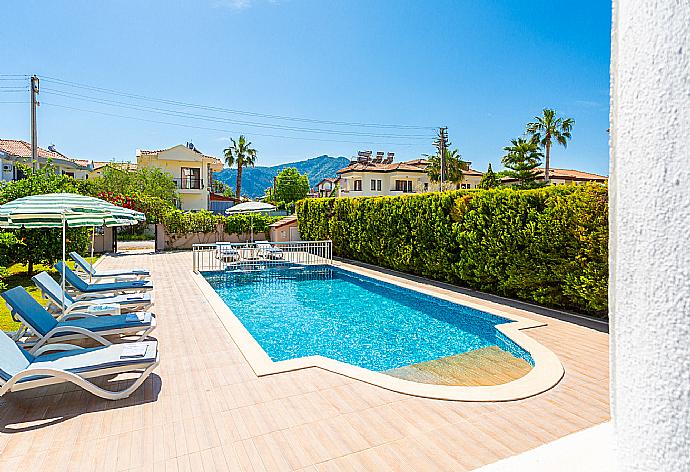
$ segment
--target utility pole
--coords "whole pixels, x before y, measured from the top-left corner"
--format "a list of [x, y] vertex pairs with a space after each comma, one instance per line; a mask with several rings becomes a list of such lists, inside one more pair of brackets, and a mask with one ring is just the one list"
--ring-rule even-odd
[[443, 185], [445, 178], [445, 152], [447, 145], [448, 147], [447, 127], [440, 127], [438, 132], [437, 139], [435, 144], [440, 154], [440, 191], [444, 190], [443, 189]]
[[37, 151], [37, 140], [36, 117], [36, 109], [39, 104], [37, 100], [37, 96], [39, 92], [39, 78], [34, 74], [30, 79], [31, 101], [31, 142], [32, 164], [33, 170], [36, 170], [38, 156]]

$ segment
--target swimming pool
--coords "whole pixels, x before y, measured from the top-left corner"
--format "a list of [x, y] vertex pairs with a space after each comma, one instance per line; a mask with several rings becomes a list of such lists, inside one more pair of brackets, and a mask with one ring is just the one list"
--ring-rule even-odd
[[203, 276], [235, 316], [272, 360], [279, 361], [318, 355], [374, 371], [385, 371], [488, 347], [495, 346], [534, 366], [531, 355], [495, 328], [496, 325], [513, 321], [504, 318], [331, 266], [289, 266], [252, 271], [203, 272]]

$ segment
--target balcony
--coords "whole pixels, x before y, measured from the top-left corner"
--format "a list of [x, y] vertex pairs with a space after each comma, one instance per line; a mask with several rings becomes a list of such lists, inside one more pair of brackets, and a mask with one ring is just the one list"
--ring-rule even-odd
[[184, 177], [182, 178], [173, 178], [177, 189], [186, 190], [200, 190], [204, 188], [204, 185], [201, 178], [195, 177]]

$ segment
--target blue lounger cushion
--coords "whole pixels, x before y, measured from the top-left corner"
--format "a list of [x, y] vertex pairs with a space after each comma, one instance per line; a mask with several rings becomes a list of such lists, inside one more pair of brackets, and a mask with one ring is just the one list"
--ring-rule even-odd
[[[152, 325], [154, 319], [151, 313], [143, 313], [143, 320], [128, 320], [129, 315], [117, 315], [82, 318], [59, 322], [22, 287], [18, 286], [4, 292], [2, 296], [15, 314], [34, 331], [42, 336], [46, 335], [57, 326], [68, 326], [80, 327], [95, 332], [101, 332], [121, 330], [133, 330], [137, 328], [146, 329]], [[67, 336], [75, 334], [70, 332], [60, 332], [55, 337]]]
[[98, 270], [95, 268], [84, 258], [78, 252], [70, 252], [70, 256], [78, 266], [91, 275], [99, 277], [112, 277], [130, 275], [150, 275], [149, 270], [137, 268], [131, 269], [109, 270]]
[[[121, 295], [105, 296], [88, 300], [95, 304], [114, 304], [121, 305], [123, 308], [128, 306], [151, 305], [151, 296], [148, 294], [125, 294]], [[62, 302], [62, 287], [46, 272], [42, 272], [33, 276], [32, 279], [37, 287], [41, 289], [42, 293], [48, 296], [56, 305], [60, 306]], [[76, 301], [69, 293], [65, 292], [64, 296], [65, 308], [71, 307]]]
[[66, 281], [75, 288], [81, 292], [85, 293], [89, 293], [109, 291], [140, 290], [152, 289], [153, 285], [150, 281], [138, 280], [134, 281], [107, 283], [95, 283], [89, 284], [82, 279], [61, 261], [55, 265], [55, 268], [61, 275], [64, 267]]

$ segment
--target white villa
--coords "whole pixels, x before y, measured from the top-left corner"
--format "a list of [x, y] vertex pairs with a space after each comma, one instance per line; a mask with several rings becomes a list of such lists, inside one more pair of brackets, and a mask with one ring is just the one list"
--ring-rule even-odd
[[[438, 190], [438, 183], [431, 182], [426, 171], [429, 162], [422, 158], [394, 163], [394, 153], [389, 152], [384, 158], [384, 152], [378, 152], [376, 156], [372, 158], [371, 151], [358, 152], [358, 158], [353, 160], [348, 166], [338, 171], [339, 178], [334, 183], [340, 184], [339, 196], [347, 197], [370, 196], [393, 196], [408, 193], [419, 193]], [[480, 181], [483, 174], [468, 167], [464, 172], [463, 182], [457, 185], [457, 189], [476, 188]]]
[[170, 148], [159, 150], [136, 150], [137, 167], [156, 167], [172, 175], [177, 187], [180, 198], [180, 209], [185, 210], [206, 210], [210, 208], [211, 194], [213, 179], [213, 173], [222, 170], [223, 164], [221, 160], [215, 157], [206, 155], [197, 150], [191, 142], [184, 145], [177, 145]]

